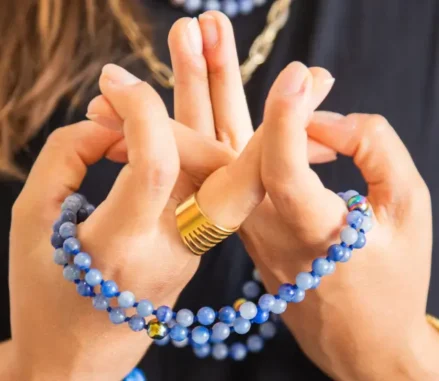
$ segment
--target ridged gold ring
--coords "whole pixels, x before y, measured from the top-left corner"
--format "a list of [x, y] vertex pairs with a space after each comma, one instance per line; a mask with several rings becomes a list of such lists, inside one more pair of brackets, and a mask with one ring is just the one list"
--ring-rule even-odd
[[431, 315], [427, 315], [427, 320], [432, 326], [437, 329], [439, 333], [439, 319], [438, 319]]
[[188, 248], [196, 255], [202, 255], [234, 233], [239, 229], [239, 226], [231, 229], [222, 227], [212, 222], [203, 212], [197, 203], [196, 194], [194, 194], [177, 207], [176, 214], [177, 226], [183, 241]]

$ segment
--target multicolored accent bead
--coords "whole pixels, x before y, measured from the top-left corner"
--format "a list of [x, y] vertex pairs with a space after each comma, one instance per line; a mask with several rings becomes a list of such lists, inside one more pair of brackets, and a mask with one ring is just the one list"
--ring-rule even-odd
[[163, 323], [159, 322], [157, 319], [153, 319], [147, 323], [147, 330], [148, 336], [155, 340], [159, 340], [163, 339], [168, 335], [169, 331], [168, 327]]
[[360, 211], [364, 213], [365, 212], [369, 209], [369, 205], [367, 200], [365, 196], [359, 195], [355, 195], [348, 200], [347, 205], [349, 211], [359, 210]]

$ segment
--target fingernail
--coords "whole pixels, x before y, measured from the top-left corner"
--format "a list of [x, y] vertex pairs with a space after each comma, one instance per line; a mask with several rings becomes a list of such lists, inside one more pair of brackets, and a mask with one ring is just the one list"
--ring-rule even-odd
[[329, 153], [327, 154], [323, 154], [313, 157], [312, 162], [314, 164], [322, 164], [332, 162], [337, 160], [337, 158], [338, 158], [336, 153]]
[[335, 78], [328, 78], [322, 81], [324, 82], [322, 82], [324, 85], [331, 86], [334, 84], [335, 80]]
[[217, 44], [219, 40], [219, 36], [218, 27], [216, 20], [210, 13], [205, 13], [199, 16], [201, 29], [202, 33], [202, 38], [204, 47], [208, 49], [214, 48]]
[[198, 18], [193, 18], [187, 25], [187, 34], [189, 42], [189, 44], [194, 54], [199, 55], [201, 55], [203, 51], [203, 42], [199, 23], [197, 19]]
[[119, 66], [112, 64], [107, 64], [102, 68], [102, 73], [106, 78], [108, 80], [112, 83], [118, 85], [134, 85], [141, 82], [141, 80], [123, 68]]
[[89, 113], [85, 115], [88, 119], [102, 126], [112, 130], [118, 131], [122, 131], [122, 127], [119, 122], [113, 119], [97, 114], [91, 114]]
[[318, 124], [332, 128], [342, 125], [354, 125], [343, 115], [338, 113], [326, 111], [316, 111], [312, 116], [312, 122]]
[[279, 78], [280, 80], [279, 87], [279, 91], [285, 95], [293, 95], [303, 93], [305, 92], [309, 85], [310, 79], [310, 74], [308, 69], [303, 65], [297, 62], [294, 62], [288, 66]]

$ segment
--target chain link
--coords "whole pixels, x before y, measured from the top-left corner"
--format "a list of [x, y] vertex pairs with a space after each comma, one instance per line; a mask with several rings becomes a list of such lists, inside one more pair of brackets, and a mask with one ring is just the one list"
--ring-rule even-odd
[[[255, 39], [249, 51], [248, 57], [240, 67], [243, 83], [246, 84], [252, 77], [257, 68], [265, 62], [272, 51], [274, 43], [280, 30], [284, 27], [289, 17], [291, 3], [295, 0], [275, 0], [270, 9], [267, 16], [267, 23], [260, 35]], [[173, 88], [175, 83], [173, 71], [168, 65], [159, 60], [148, 41], [143, 36], [138, 26], [133, 22], [131, 18], [124, 15], [125, 11], [122, 6], [123, 0], [111, 0], [111, 5], [115, 14], [119, 19], [120, 23], [134, 50], [144, 61], [151, 71], [154, 79], [162, 86], [166, 88]]]

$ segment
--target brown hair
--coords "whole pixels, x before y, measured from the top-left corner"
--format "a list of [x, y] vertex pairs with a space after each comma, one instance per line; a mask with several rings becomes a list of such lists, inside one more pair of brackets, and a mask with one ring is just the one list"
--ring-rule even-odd
[[[109, 62], [119, 62], [127, 57], [128, 42], [133, 46], [132, 36], [125, 36], [126, 25], [135, 24], [137, 29], [145, 32], [145, 27], [141, 24], [142, 13], [137, 11], [137, 0], [0, 0], [0, 174], [24, 178], [23, 172], [14, 163], [14, 154], [26, 144], [37, 132], [53, 112], [59, 101], [67, 96], [72, 107], [76, 106], [86, 91], [94, 84], [102, 66]], [[144, 36], [143, 46], [149, 46]]]

